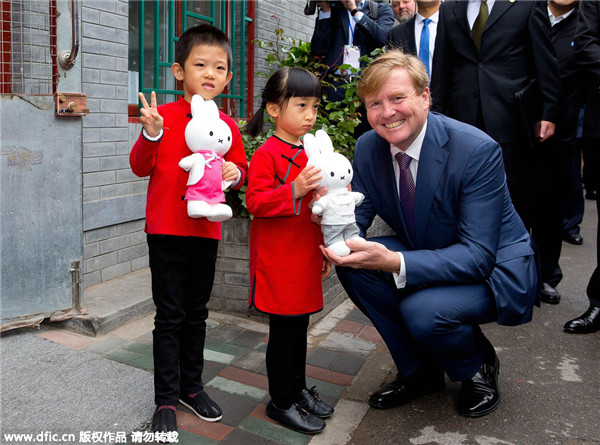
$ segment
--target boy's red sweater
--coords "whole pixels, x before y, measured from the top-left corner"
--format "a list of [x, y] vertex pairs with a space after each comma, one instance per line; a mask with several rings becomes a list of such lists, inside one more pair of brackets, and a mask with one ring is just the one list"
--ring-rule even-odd
[[[147, 194], [146, 217], [146, 233], [183, 236], [192, 236], [217, 239], [221, 240], [221, 225], [217, 222], [210, 222], [204, 218], [198, 219], [190, 218], [187, 213], [187, 203], [184, 199], [187, 187], [188, 173], [177, 165], [181, 159], [191, 154], [185, 140], [185, 127], [191, 119], [191, 105], [181, 97], [178, 101], [159, 106], [158, 110], [163, 119], [163, 136], [159, 142], [147, 141], [141, 133], [130, 154], [130, 163], [133, 173], [140, 177], [150, 176]], [[220, 118], [227, 123], [231, 129], [233, 137], [232, 146], [223, 159], [237, 164], [243, 176], [236, 187], [240, 188], [243, 184], [247, 173], [248, 165], [239, 130], [233, 119], [220, 111]]]

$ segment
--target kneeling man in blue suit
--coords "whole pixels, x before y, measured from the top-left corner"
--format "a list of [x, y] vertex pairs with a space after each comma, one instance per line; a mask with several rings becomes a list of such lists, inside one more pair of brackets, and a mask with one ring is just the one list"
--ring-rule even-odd
[[500, 401], [498, 386], [499, 361], [492, 345], [478, 326], [493, 321], [506, 325], [517, 325], [531, 321], [534, 304], [539, 304], [539, 271], [529, 235], [514, 208], [507, 188], [501, 146], [477, 128], [429, 111], [430, 99], [427, 73], [417, 57], [390, 50], [376, 59], [364, 70], [358, 85], [358, 93], [366, 108], [368, 120], [373, 129], [358, 139], [355, 152], [353, 190], [364, 194], [365, 200], [356, 210], [356, 220], [363, 237], [377, 214], [394, 230], [396, 236], [348, 240], [347, 244], [354, 252], [342, 258], [322, 247], [324, 253], [337, 267], [338, 276], [350, 298], [371, 320], [387, 344], [398, 370], [397, 379], [371, 396], [369, 403], [376, 408], [390, 408], [404, 404], [423, 394], [444, 390], [444, 373], [453, 381], [462, 381], [458, 404], [458, 414], [471, 417], [483, 416], [493, 411]]

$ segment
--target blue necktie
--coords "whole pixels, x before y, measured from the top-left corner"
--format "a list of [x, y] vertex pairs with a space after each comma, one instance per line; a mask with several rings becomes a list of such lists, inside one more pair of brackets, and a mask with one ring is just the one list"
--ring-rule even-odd
[[423, 22], [423, 27], [420, 39], [420, 43], [419, 52], [418, 56], [424, 65], [428, 75], [430, 74], [429, 61], [430, 38], [430, 34], [428, 26], [432, 19], [426, 18]]
[[415, 191], [415, 183], [411, 172], [409, 168], [412, 158], [404, 153], [400, 152], [395, 155], [395, 157], [400, 169], [399, 174], [399, 191], [401, 207], [410, 237], [415, 241], [414, 205]]

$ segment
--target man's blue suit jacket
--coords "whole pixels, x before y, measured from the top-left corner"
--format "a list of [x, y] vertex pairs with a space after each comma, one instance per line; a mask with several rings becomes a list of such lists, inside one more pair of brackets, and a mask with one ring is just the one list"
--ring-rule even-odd
[[488, 283], [495, 297], [499, 324], [516, 325], [531, 321], [534, 304], [539, 304], [539, 273], [530, 237], [512, 204], [506, 184], [501, 147], [492, 139], [478, 129], [430, 111], [417, 172], [415, 202], [415, 219], [416, 239], [410, 240], [400, 206], [389, 143], [372, 130], [358, 138], [355, 151], [353, 189], [366, 195], [364, 201], [356, 210], [357, 223], [363, 236], [377, 213], [397, 234], [405, 262], [408, 289], [429, 286], [455, 284]]

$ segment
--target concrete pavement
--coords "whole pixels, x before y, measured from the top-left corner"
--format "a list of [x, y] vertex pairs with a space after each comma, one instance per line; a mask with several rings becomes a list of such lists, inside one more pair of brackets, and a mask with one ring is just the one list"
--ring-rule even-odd
[[[586, 200], [586, 215], [582, 229], [584, 246], [572, 246], [565, 243], [561, 263], [565, 277], [559, 288], [564, 298], [560, 305], [536, 308], [533, 321], [527, 325], [511, 328], [490, 324], [483, 328], [496, 348], [501, 362], [500, 379], [501, 405], [494, 413], [479, 419], [462, 418], [456, 414], [455, 403], [460, 384], [448, 382], [446, 392], [421, 398], [406, 406], [386, 411], [370, 409], [366, 402], [370, 394], [395, 376], [395, 369], [384, 344], [367, 319], [347, 300], [310, 328], [307, 373], [309, 386], [316, 386], [323, 399], [335, 405], [335, 413], [323, 433], [312, 437], [292, 432], [265, 418], [264, 409], [269, 398], [264, 359], [268, 329], [264, 323], [213, 312], [209, 315], [204, 379], [209, 393], [223, 407], [224, 417], [220, 423], [206, 423], [179, 406], [180, 444], [374, 444], [583, 445], [600, 444], [598, 405], [600, 390], [597, 374], [600, 364], [600, 333], [581, 336], [563, 333], [562, 324], [586, 310], [585, 287], [595, 265], [596, 210], [593, 203]], [[94, 337], [73, 333], [45, 323], [40, 330], [22, 329], [5, 333], [0, 340], [0, 443], [125, 443], [149, 443], [148, 429], [153, 410], [152, 377], [152, 319], [149, 315], [107, 333]], [[6, 438], [8, 433], [34, 434], [29, 441]], [[49, 432], [60, 436], [37, 436]]]

